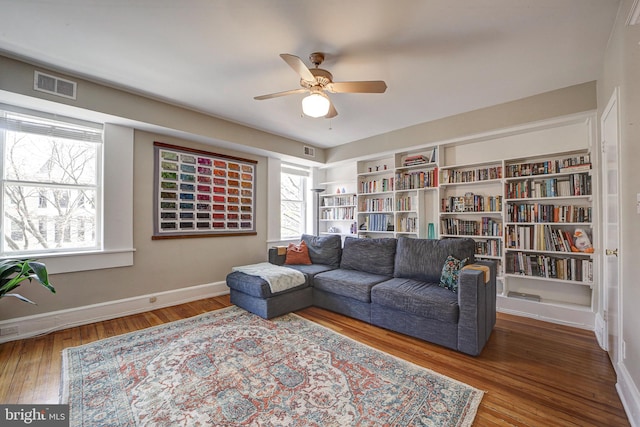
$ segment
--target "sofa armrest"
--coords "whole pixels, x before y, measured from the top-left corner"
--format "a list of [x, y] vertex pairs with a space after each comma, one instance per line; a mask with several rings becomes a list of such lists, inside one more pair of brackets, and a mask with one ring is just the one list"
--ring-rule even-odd
[[489, 267], [490, 273], [489, 281], [485, 282], [484, 271], [471, 269], [460, 270], [458, 292], [458, 300], [460, 312], [458, 327], [458, 350], [471, 355], [479, 355], [488, 340], [496, 321], [496, 285], [497, 263], [493, 261], [477, 261], [476, 264]]
[[282, 266], [285, 262], [286, 258], [286, 247], [281, 246], [270, 247], [268, 253], [268, 261], [273, 264]]

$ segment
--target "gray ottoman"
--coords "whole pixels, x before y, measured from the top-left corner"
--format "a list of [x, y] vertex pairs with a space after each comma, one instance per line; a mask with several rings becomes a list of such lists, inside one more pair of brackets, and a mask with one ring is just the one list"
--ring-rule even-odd
[[230, 302], [250, 312], [267, 319], [279, 316], [311, 306], [313, 302], [313, 296], [308, 277], [305, 275], [305, 283], [296, 287], [279, 292], [272, 293], [269, 285], [263, 278], [235, 271], [227, 275], [226, 280], [227, 285], [230, 289]]

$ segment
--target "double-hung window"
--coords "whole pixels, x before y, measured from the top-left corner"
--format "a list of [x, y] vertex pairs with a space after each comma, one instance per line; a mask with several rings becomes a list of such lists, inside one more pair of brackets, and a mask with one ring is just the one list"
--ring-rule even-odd
[[2, 235], [0, 246], [0, 256], [35, 255], [89, 251], [102, 249], [102, 170], [103, 130], [102, 125], [13, 108], [5, 108], [0, 104], [0, 160]]
[[287, 239], [298, 238], [306, 232], [308, 222], [307, 213], [309, 178], [309, 173], [308, 169], [283, 164], [281, 170], [281, 239]]

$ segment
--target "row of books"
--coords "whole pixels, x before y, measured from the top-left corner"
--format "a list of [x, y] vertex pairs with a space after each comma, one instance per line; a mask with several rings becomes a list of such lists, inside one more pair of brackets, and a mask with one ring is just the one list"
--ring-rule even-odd
[[518, 253], [507, 254], [506, 264], [507, 272], [511, 274], [518, 274], [526, 276], [541, 277], [589, 283], [593, 282], [593, 263], [590, 259], [566, 258], [535, 254]]
[[382, 198], [367, 198], [361, 199], [359, 206], [359, 210], [362, 212], [389, 212], [393, 211], [394, 202], [392, 197], [386, 197]]
[[385, 192], [394, 190], [394, 178], [381, 178], [383, 179], [378, 179], [363, 181], [359, 183], [358, 193], [374, 193]]
[[479, 168], [471, 170], [464, 170], [444, 169], [442, 172], [442, 181], [445, 183], [461, 183], [483, 181], [503, 178], [502, 177], [502, 166], [495, 166], [493, 167]]
[[490, 196], [476, 195], [472, 193], [468, 193], [464, 196], [451, 196], [441, 199], [441, 212], [498, 212], [502, 211], [502, 196]]
[[396, 211], [409, 211], [418, 210], [417, 196], [404, 196], [396, 199]]
[[395, 177], [396, 185], [396, 190], [405, 190], [418, 189], [432, 187], [437, 187], [438, 183], [438, 168], [424, 171], [417, 171], [397, 173]]
[[425, 164], [430, 162], [430, 158], [424, 155], [415, 155], [413, 156], [409, 156], [405, 158], [403, 162], [403, 166], [411, 166], [416, 165]]
[[393, 229], [392, 222], [393, 215], [383, 214], [370, 214], [365, 217], [363, 228], [361, 225], [361, 229], [367, 231], [388, 231]]
[[570, 157], [562, 159], [551, 159], [546, 161], [514, 164], [507, 165], [506, 168], [507, 177], [517, 177], [539, 175], [569, 172], [587, 171], [591, 169], [591, 163], [589, 153], [583, 155]]
[[502, 246], [500, 240], [494, 239], [490, 239], [486, 240], [480, 240], [475, 242], [475, 255], [499, 256], [503, 255], [502, 254]]
[[418, 231], [418, 226], [419, 222], [417, 217], [409, 217], [405, 216], [399, 218], [397, 222], [398, 222], [398, 226], [397, 230], [401, 232], [409, 232], [414, 233]]
[[482, 217], [481, 221], [465, 220], [454, 218], [445, 218], [441, 219], [441, 228], [444, 234], [451, 235], [480, 236], [502, 236], [502, 226], [501, 222], [489, 217]]
[[353, 195], [346, 195], [342, 196], [338, 196], [326, 197], [321, 198], [321, 206], [324, 207], [343, 206], [356, 205], [357, 196]]
[[506, 188], [506, 197], [510, 199], [523, 198], [550, 197], [577, 196], [588, 195], [592, 195], [592, 184], [591, 175], [584, 173], [576, 173], [564, 178], [551, 178], [533, 182], [528, 180], [524, 181], [512, 182], [507, 183]]
[[560, 205], [534, 203], [530, 204], [507, 204], [505, 222], [519, 222], [523, 223], [534, 222], [559, 223], [589, 223], [592, 219], [592, 208], [588, 206]]
[[320, 211], [321, 219], [326, 220], [354, 220], [354, 211], [355, 211], [353, 207], [337, 207], [330, 209], [325, 209]]
[[508, 225], [506, 231], [505, 242], [506, 248], [515, 249], [548, 251], [571, 252], [574, 245], [572, 235], [574, 232], [557, 228], [553, 228], [547, 224], [537, 224], [528, 226], [512, 225]]

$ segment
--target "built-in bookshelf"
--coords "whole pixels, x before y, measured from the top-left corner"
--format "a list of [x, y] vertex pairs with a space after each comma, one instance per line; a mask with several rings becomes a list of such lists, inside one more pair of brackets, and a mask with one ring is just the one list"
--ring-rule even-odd
[[392, 157], [367, 161], [357, 162], [357, 194], [358, 198], [357, 215], [357, 233], [359, 237], [393, 237], [395, 229], [394, 208], [395, 201], [394, 196], [395, 183], [394, 170], [394, 162]]
[[357, 168], [358, 196], [358, 236], [363, 237], [387, 237], [392, 236], [427, 237], [430, 223], [435, 238], [435, 214], [427, 214], [432, 211], [424, 208], [426, 204], [435, 206], [434, 192], [438, 186], [437, 147], [431, 147], [417, 151], [397, 153], [393, 156], [379, 159], [358, 162]]
[[[496, 261], [498, 265], [498, 308], [510, 312], [537, 316], [571, 324], [594, 326], [594, 298], [598, 274], [599, 229], [598, 225], [597, 176], [592, 173], [597, 160], [593, 156], [594, 121], [590, 113], [579, 117], [545, 122], [487, 137], [398, 152], [375, 159], [359, 160], [355, 166], [355, 191], [357, 198], [355, 217], [358, 237], [473, 238], [476, 258]], [[589, 237], [595, 249], [593, 253], [576, 251], [575, 236], [577, 231]]]
[[440, 234], [442, 238], [463, 237], [472, 237], [476, 243], [475, 256], [479, 259], [489, 259], [497, 262], [499, 279], [503, 277], [503, 221], [502, 217], [503, 205], [503, 167], [502, 160], [488, 163], [441, 166], [440, 171]]
[[346, 236], [357, 236], [357, 219], [358, 201], [355, 176], [355, 167], [351, 165], [341, 165], [343, 166], [323, 169], [319, 170], [319, 181], [317, 185], [326, 191], [319, 193], [318, 209], [319, 221], [318, 219], [319, 233], [322, 235], [330, 234], [339, 235], [344, 238]]
[[355, 224], [357, 205], [357, 195], [354, 193], [341, 193], [337, 194], [330, 194], [320, 195], [320, 205], [318, 209], [319, 215], [319, 222], [323, 225], [319, 233], [323, 234], [356, 235], [357, 232]]
[[[587, 237], [593, 240], [592, 166], [590, 154], [586, 152], [576, 152], [510, 162], [506, 163], [505, 192], [506, 200], [505, 219], [506, 275], [516, 280], [534, 278], [552, 279], [560, 284], [564, 283], [593, 285], [593, 257], [589, 250], [585, 252], [577, 247], [574, 239]], [[530, 298], [543, 301], [542, 295], [531, 293]], [[513, 295], [524, 294], [514, 285]]]

